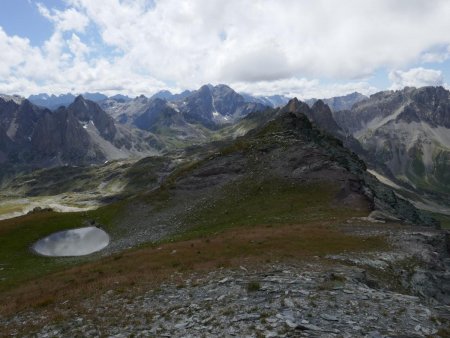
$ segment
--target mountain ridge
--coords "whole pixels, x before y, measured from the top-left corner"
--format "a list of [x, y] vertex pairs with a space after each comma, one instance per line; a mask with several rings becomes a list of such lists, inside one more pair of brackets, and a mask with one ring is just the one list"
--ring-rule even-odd
[[406, 87], [402, 90], [381, 92], [371, 95], [368, 99], [355, 104], [351, 110], [335, 112], [336, 121], [347, 133], [354, 136], [360, 143], [365, 151], [371, 155], [371, 159], [375, 169], [381, 165], [384, 169], [378, 172], [410, 190], [414, 190], [424, 196], [429, 195], [433, 198], [443, 201], [449, 198], [450, 194], [450, 92], [441, 86], [436, 87]]

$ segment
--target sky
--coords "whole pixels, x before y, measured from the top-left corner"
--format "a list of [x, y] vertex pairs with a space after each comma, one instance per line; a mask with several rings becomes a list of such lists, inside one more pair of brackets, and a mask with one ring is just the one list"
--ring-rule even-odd
[[236, 90], [257, 95], [281, 94], [303, 98], [323, 98], [346, 94], [356, 91], [366, 94], [389, 89], [395, 90], [408, 86], [440, 85], [450, 88], [450, 1], [444, 0], [94, 0], [2, 0], [0, 14], [0, 93], [24, 95], [43, 93], [59, 94], [64, 93], [100, 92], [110, 95], [120, 93], [132, 96], [149, 95], [164, 89], [179, 92], [186, 89], [196, 89], [205, 84], [227, 84]]

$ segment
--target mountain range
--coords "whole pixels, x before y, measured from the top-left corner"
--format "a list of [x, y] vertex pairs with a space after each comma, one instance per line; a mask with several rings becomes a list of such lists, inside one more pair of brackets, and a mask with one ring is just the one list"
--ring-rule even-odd
[[[403, 221], [415, 224], [436, 225], [433, 219], [417, 210], [412, 204], [396, 195], [390, 188], [385, 186], [367, 171], [366, 164], [354, 153], [344, 146], [342, 141], [326, 132], [318, 125], [331, 114], [328, 107], [320, 99], [311, 108], [305, 103], [294, 98], [284, 107], [250, 113], [236, 124], [248, 129], [243, 135], [231, 139], [225, 137], [216, 142], [206, 142], [185, 150], [181, 157], [179, 151], [146, 158], [118, 171], [116, 165], [99, 168], [103, 181], [100, 185], [108, 185], [110, 180], [120, 180], [114, 185], [124, 187], [116, 192], [118, 199], [131, 199], [135, 202], [127, 202], [127, 215], [122, 221], [133, 226], [120, 236], [132, 246], [154, 234], [140, 234], [151, 217], [156, 222], [161, 213], [179, 217], [187, 211], [179, 206], [190, 205], [189, 209], [208, 208], [219, 203], [228, 188], [238, 194], [231, 199], [241, 200], [239, 190], [246, 194], [249, 187], [265, 186], [276, 194], [285, 194], [284, 190], [278, 191], [276, 187], [287, 186], [315, 186], [323, 191], [324, 196], [330, 196], [333, 208], [347, 208], [364, 212], [373, 212], [371, 217]], [[49, 191], [59, 191], [61, 186], [66, 187], [74, 186], [78, 192], [88, 193], [92, 188], [91, 184], [79, 185], [76, 180], [86, 180], [85, 173], [90, 172], [89, 181], [96, 181], [96, 174], [82, 166], [76, 170], [80, 174], [74, 174], [72, 169], [57, 168], [41, 171], [15, 179], [3, 186], [4, 191], [17, 191], [34, 196], [47, 195]], [[98, 105], [79, 96], [68, 108], [60, 108], [55, 112], [67, 118], [76, 126], [73, 131], [65, 131], [69, 140], [75, 143], [76, 134], [83, 131], [92, 136], [82, 123], [91, 124], [97, 136], [117, 147], [122, 140], [114, 122]], [[167, 188], [171, 200], [177, 201], [148, 214], [149, 206], [141, 198], [141, 194], [155, 195], [158, 200], [165, 194]], [[85, 140], [84, 148], [89, 148], [91, 138], [82, 135], [79, 140]], [[67, 153], [82, 156], [71, 148], [67, 148]], [[47, 146], [51, 151], [52, 138]], [[155, 98], [156, 102], [167, 102]], [[167, 231], [173, 228], [167, 224]], [[64, 176], [63, 172], [72, 174]]]
[[[18, 170], [65, 165], [77, 165], [96, 164], [120, 158], [137, 158], [215, 141], [230, 141], [275, 118], [273, 109], [288, 101], [285, 96], [259, 97], [238, 93], [226, 85], [205, 85], [197, 90], [173, 94], [168, 91], [160, 91], [151, 97], [139, 96], [133, 99], [121, 94], [109, 97], [96, 93], [76, 97], [70, 94], [58, 97], [44, 94], [25, 99], [18, 96], [0, 96], [0, 160], [3, 165], [2, 175], [12, 176]], [[424, 87], [380, 92], [367, 97], [358, 93], [321, 100], [289, 101], [289, 105], [302, 106], [302, 111], [315, 126], [341, 140], [345, 146], [360, 156], [374, 173], [393, 182], [392, 186], [401, 186], [408, 191], [413, 190], [420, 194], [438, 194], [444, 201], [450, 190], [450, 124], [449, 120], [450, 92], [442, 87]], [[51, 106], [67, 104], [51, 110], [33, 102], [37, 103], [45, 101]]]
[[157, 152], [150, 141], [151, 135], [137, 130], [132, 130], [116, 122], [95, 103], [78, 96], [67, 108], [63, 106], [53, 111], [33, 105], [29, 100], [10, 97], [3, 95], [0, 99], [0, 151], [3, 171], [12, 166], [35, 168], [68, 165], [97, 164], [109, 160], [133, 156], [142, 156]]
[[[330, 110], [334, 112], [338, 111], [347, 110], [351, 109], [354, 104], [355, 104], [368, 98], [364, 95], [357, 92], [352, 93], [347, 95], [334, 97], [330, 98], [321, 99], [325, 104], [329, 106]], [[305, 100], [308, 105], [312, 106], [319, 99], [314, 98]]]
[[[38, 106], [50, 109], [55, 109], [61, 106], [67, 106], [73, 102], [78, 95], [70, 93], [57, 95], [44, 93], [33, 95], [28, 96], [29, 101]], [[257, 103], [275, 108], [285, 105], [290, 98], [283, 95], [261, 96], [256, 96], [244, 93], [239, 93], [247, 103]], [[106, 106], [117, 102], [122, 103], [132, 100], [128, 95], [117, 94], [109, 97], [100, 93], [91, 93], [87, 92], [81, 94], [85, 99], [100, 103]], [[186, 98], [196, 91], [190, 90], [186, 90], [180, 93], [174, 94], [167, 90], [162, 90], [149, 97], [150, 100], [158, 98], [168, 101], [178, 101]], [[213, 89], [215, 87], [211, 85], [206, 85]], [[218, 88], [225, 85], [219, 85]], [[141, 98], [146, 96], [140, 95]]]
[[[45, 93], [35, 95], [31, 95], [27, 98], [30, 102], [38, 106], [44, 107], [50, 109], [55, 109], [61, 106], [68, 106], [74, 101], [77, 96], [71, 93], [63, 94], [57, 96], [53, 94], [50, 95]], [[99, 93], [83, 93], [82, 95], [85, 99], [90, 100], [96, 102], [104, 100], [108, 98], [106, 95]], [[125, 99], [128, 97], [120, 95], [119, 96], [115, 96], [115, 98], [120, 99], [122, 98]]]
[[355, 103], [351, 109], [334, 112], [333, 116], [341, 128], [358, 140], [364, 149], [379, 163], [389, 170], [390, 176], [402, 182], [415, 189], [436, 191], [448, 194], [450, 189], [450, 92], [442, 87], [407, 88], [397, 91], [386, 91], [377, 93], [362, 101]]

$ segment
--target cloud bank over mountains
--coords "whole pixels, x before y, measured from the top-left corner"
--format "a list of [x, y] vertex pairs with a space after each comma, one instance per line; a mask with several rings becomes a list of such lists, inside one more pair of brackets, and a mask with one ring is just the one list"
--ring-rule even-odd
[[391, 89], [399, 89], [403, 88], [407, 86], [412, 87], [433, 86], [444, 85], [444, 79], [441, 71], [430, 69], [425, 69], [420, 67], [418, 68], [414, 68], [407, 71], [400, 71], [400, 70], [389, 72], [389, 78], [392, 83]]
[[164, 88], [175, 90], [197, 87], [205, 83], [227, 83], [239, 90], [260, 94], [282, 93], [302, 97], [320, 97], [344, 94], [356, 90], [367, 94], [381, 89], [373, 75], [380, 70], [384, 70], [387, 83], [394, 89], [406, 85], [445, 85], [445, 79], [441, 71], [435, 69], [437, 64], [448, 68], [450, 63], [450, 2], [445, 0], [368, 0], [363, 2], [356, 0], [333, 1], [329, 0], [153, 0], [67, 0], [63, 9], [50, 8], [43, 2], [32, 2], [37, 11], [53, 24], [53, 32], [43, 45], [34, 45], [31, 38], [9, 35], [0, 27], [0, 48], [3, 52], [0, 61], [0, 92], [26, 94], [42, 92], [52, 93], [98, 91], [110, 94], [121, 92], [132, 95], [149, 94]]

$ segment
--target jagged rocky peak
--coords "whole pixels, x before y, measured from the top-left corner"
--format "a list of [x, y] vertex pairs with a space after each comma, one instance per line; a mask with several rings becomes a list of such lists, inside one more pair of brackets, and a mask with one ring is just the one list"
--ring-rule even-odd
[[101, 109], [97, 104], [91, 101], [85, 99], [82, 95], [78, 95], [73, 102], [68, 108], [80, 121], [88, 121], [94, 119], [94, 115], [98, 114]]
[[4, 99], [0, 97], [0, 126], [11, 140], [18, 145], [28, 144], [35, 124], [42, 112], [39, 108], [35, 106], [26, 99], [15, 96], [4, 96]]
[[85, 99], [82, 95], [78, 95], [73, 102], [67, 109], [73, 112], [81, 121], [91, 119], [96, 114], [100, 114], [105, 113], [98, 104], [90, 100]]
[[148, 100], [148, 98], [144, 95], [142, 94], [136, 97], [137, 100], [143, 100], [141, 101], [145, 100]]
[[0, 94], [0, 99], [1, 99], [6, 102], [13, 102], [17, 104], [21, 104], [22, 102], [26, 100], [25, 98], [19, 95], [12, 95]]
[[316, 101], [311, 108], [313, 109], [320, 110], [329, 111], [331, 113], [330, 107], [326, 104], [325, 103], [323, 100], [320, 99]]
[[[351, 113], [342, 112], [337, 116], [342, 124], [347, 124], [346, 126], [351, 132], [355, 132], [359, 129], [364, 129], [371, 120], [393, 116], [385, 121], [395, 119], [409, 121], [421, 121], [426, 122], [434, 126], [444, 126], [450, 129], [450, 92], [441, 86], [437, 87], [428, 86], [419, 88], [411, 87], [405, 87], [404, 89], [395, 91], [384, 91], [371, 95], [369, 99], [360, 102], [354, 105]], [[372, 123], [368, 127], [381, 127]], [[350, 119], [344, 119], [345, 115], [350, 116]]]
[[98, 104], [92, 101], [86, 99], [80, 94], [70, 106], [66, 109], [71, 113], [80, 121], [85, 122], [92, 122], [98, 130], [102, 137], [110, 141], [113, 140], [115, 135], [117, 131], [113, 118], [103, 111]]
[[88, 109], [88, 105], [86, 100], [81, 94], [77, 96], [76, 97], [74, 101], [71, 106], [74, 107], [78, 108], [78, 109], [82, 108], [84, 110]]
[[334, 135], [343, 134], [343, 132], [339, 126], [334, 119], [332, 112], [329, 106], [323, 100], [317, 100], [311, 108], [311, 115], [310, 117], [312, 121], [316, 123], [318, 127]]
[[297, 112], [301, 109], [304, 114], [309, 111], [309, 106], [305, 103], [301, 101], [299, 101], [295, 96], [293, 99], [289, 100], [289, 101], [287, 104], [282, 110], [286, 112], [293, 112], [291, 113]]
[[321, 123], [326, 123], [330, 122], [335, 124], [330, 107], [322, 100], [318, 100], [312, 105], [311, 110], [311, 119]]

